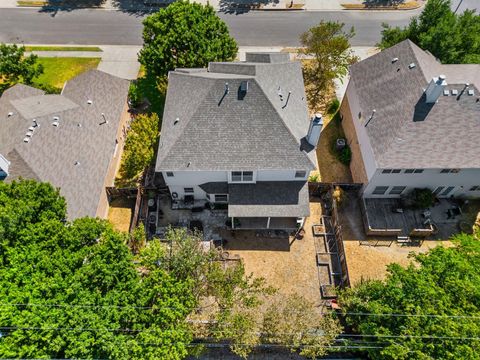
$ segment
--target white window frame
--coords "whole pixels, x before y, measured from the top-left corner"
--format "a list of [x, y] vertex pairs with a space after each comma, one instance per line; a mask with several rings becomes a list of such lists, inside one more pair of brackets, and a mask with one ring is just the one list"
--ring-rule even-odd
[[[400, 195], [405, 191], [407, 187], [405, 186], [393, 186], [390, 190], [388, 194], [391, 195]], [[399, 192], [397, 191], [401, 189], [401, 191]], [[394, 192], [395, 191], [397, 192]]]
[[[255, 183], [256, 181], [256, 173], [253, 171], [242, 171], [237, 170], [233, 171], [229, 171], [229, 182], [232, 183]], [[234, 173], [240, 173], [240, 179], [238, 179], [238, 178], [234, 180]], [[249, 179], [250, 174], [251, 172], [251, 179]], [[248, 180], [245, 180], [246, 177]]]
[[[213, 194], [214, 196], [214, 203], [228, 203], [229, 198], [228, 194]], [[217, 201], [217, 196], [221, 196], [223, 197], [224, 195], [225, 199], [226, 200]]]
[[295, 170], [295, 175], [293, 176], [297, 179], [299, 178], [304, 179], [306, 177], [307, 173], [307, 171], [303, 170]]
[[[372, 195], [385, 195], [389, 189], [391, 187], [387, 186], [375, 186], [375, 187], [372, 192]], [[383, 188], [386, 189], [382, 192], [376, 193], [376, 190], [379, 188]]]

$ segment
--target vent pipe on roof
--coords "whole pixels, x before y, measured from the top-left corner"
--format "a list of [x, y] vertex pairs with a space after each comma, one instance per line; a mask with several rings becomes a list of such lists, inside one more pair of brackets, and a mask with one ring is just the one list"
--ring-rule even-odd
[[6, 115], [9, 117], [13, 116], [14, 113], [12, 112], [10, 112]]
[[435, 103], [443, 92], [444, 88], [447, 84], [445, 75], [440, 75], [440, 76], [432, 79], [427, 88], [425, 91], [426, 99], [426, 103]]
[[308, 143], [316, 148], [318, 144], [321, 132], [323, 125], [323, 121], [322, 116], [320, 113], [316, 113], [312, 120], [311, 120], [308, 132], [306, 139]]

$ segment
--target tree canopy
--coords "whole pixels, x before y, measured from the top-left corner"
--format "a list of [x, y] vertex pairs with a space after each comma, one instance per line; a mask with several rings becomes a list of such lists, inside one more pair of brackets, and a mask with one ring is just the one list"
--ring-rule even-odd
[[37, 56], [33, 54], [26, 56], [24, 55], [26, 47], [14, 45], [0, 44], [0, 79], [8, 86], [12, 85], [18, 82], [22, 82], [28, 85], [32, 85], [32, 80], [43, 73], [43, 68], [41, 64], [37, 64]]
[[346, 290], [341, 296], [340, 301], [346, 314], [346, 322], [355, 331], [365, 336], [362, 340], [375, 344], [369, 352], [370, 358], [375, 359], [477, 359], [480, 346], [480, 275], [478, 270], [480, 265], [480, 231], [473, 235], [462, 234], [455, 237], [456, 247], [447, 248], [439, 246], [424, 254], [412, 255], [415, 262], [405, 268], [397, 264], [390, 265], [388, 269], [389, 273], [385, 281], [366, 281], [351, 289]]
[[313, 55], [313, 60], [304, 60], [303, 73], [305, 82], [307, 98], [311, 109], [315, 109], [321, 104], [326, 104], [330, 97], [334, 86], [334, 79], [343, 77], [347, 74], [348, 66], [357, 61], [357, 57], [353, 55], [349, 41], [354, 35], [354, 31], [353, 27], [347, 32], [343, 31], [344, 23], [328, 21], [322, 21], [317, 25], [301, 35], [300, 39], [303, 47], [299, 51], [300, 54], [308, 57]]
[[140, 63], [144, 65], [147, 75], [164, 76], [170, 71], [180, 67], [206, 67], [209, 61], [229, 61], [235, 58], [238, 50], [236, 42], [229, 34], [228, 27], [217, 15], [212, 7], [181, 0], [174, 2], [167, 7], [148, 17], [144, 20], [143, 40], [144, 44], [139, 56]]
[[64, 199], [50, 185], [31, 181], [7, 183], [0, 182], [0, 246], [1, 256], [0, 271], [1, 325], [0, 358], [42, 358], [177, 359], [186, 356], [192, 335], [185, 319], [195, 305], [191, 281], [176, 279], [163, 269], [152, 264], [146, 264], [141, 274], [135, 266], [124, 235], [117, 233], [104, 221], [87, 218], [77, 220], [72, 223], [65, 222], [66, 208]]
[[464, 63], [480, 63], [480, 15], [476, 14], [474, 10], [467, 10], [460, 14], [455, 14], [451, 9], [451, 0], [429, 0], [426, 5], [420, 16], [412, 19], [408, 26], [403, 28], [396, 27], [392, 28], [387, 24], [383, 24], [382, 39], [379, 46], [384, 49], [394, 45], [406, 39], [409, 39], [425, 50], [429, 51], [443, 63], [447, 64]]

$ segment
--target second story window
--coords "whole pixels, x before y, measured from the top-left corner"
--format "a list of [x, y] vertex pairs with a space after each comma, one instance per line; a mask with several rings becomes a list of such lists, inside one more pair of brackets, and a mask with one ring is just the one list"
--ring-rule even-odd
[[306, 174], [306, 171], [298, 170], [295, 173], [295, 178], [305, 178]]
[[174, 173], [172, 172], [166, 172], [166, 176], [169, 177], [174, 177]]
[[253, 172], [251, 171], [233, 171], [231, 174], [231, 181], [234, 182], [252, 182], [253, 180]]
[[443, 169], [439, 172], [442, 173], [459, 173], [460, 171], [460, 169]]

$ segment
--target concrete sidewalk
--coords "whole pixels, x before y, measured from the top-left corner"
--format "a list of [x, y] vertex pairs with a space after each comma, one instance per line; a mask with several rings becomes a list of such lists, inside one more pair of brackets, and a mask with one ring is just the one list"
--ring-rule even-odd
[[[32, 52], [41, 57], [86, 57], [101, 58], [98, 69], [107, 73], [129, 80], [136, 79], [139, 71], [140, 65], [138, 61], [138, 53], [141, 48], [140, 46], [114, 46], [100, 45], [98, 46], [103, 52], [87, 51], [36, 51]], [[62, 45], [54, 45], [58, 47]], [[68, 47], [72, 45], [64, 45]]]

